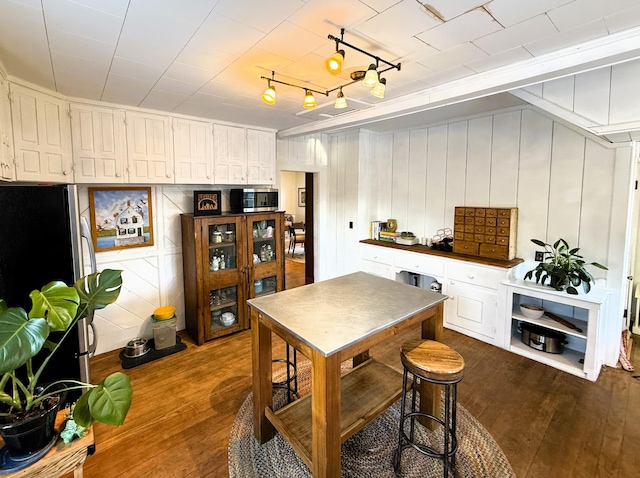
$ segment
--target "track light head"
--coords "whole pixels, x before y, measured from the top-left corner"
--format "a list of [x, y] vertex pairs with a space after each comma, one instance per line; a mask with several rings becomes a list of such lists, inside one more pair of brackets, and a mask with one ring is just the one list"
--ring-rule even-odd
[[334, 104], [334, 108], [337, 109], [342, 109], [347, 107], [348, 106], [346, 100], [342, 91], [341, 87], [339, 92], [338, 92], [336, 100]]
[[271, 86], [270, 80], [268, 80], [268, 86], [267, 88], [261, 96], [262, 101], [269, 105], [271, 105], [275, 104], [275, 95], [276, 97], [275, 87]]
[[375, 86], [378, 82], [378, 77], [377, 68], [376, 64], [370, 64], [370, 65], [366, 73], [362, 82], [363, 86], [370, 87]]
[[345, 51], [342, 49], [335, 51], [335, 53], [325, 61], [325, 66], [329, 73], [336, 75], [342, 71], [342, 67], [345, 55]]
[[370, 93], [378, 98], [382, 98], [383, 100], [386, 87], [386, 80], [385, 78], [381, 78], [377, 84], [371, 89]]
[[303, 105], [303, 108], [307, 109], [311, 109], [316, 107], [316, 102], [312, 92], [307, 90], [305, 90], [305, 97]]

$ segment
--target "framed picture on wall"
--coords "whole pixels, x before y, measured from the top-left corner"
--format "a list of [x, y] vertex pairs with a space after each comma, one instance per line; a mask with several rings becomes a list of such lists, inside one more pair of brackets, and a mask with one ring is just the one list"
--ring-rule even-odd
[[305, 188], [298, 188], [298, 206], [300, 206], [301, 207], [306, 205], [306, 192]]
[[138, 247], [152, 246], [154, 243], [152, 213], [151, 187], [97, 187], [88, 188], [91, 230], [93, 245], [96, 252], [100, 252]]
[[222, 206], [221, 201], [221, 191], [194, 191], [194, 216], [211, 215], [220, 215]]

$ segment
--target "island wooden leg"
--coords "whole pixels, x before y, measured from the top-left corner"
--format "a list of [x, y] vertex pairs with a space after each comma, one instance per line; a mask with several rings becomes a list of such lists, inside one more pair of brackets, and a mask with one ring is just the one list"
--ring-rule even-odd
[[[441, 387], [425, 382], [420, 381], [418, 388], [420, 395], [420, 412], [431, 414], [436, 417], [440, 417], [441, 411]], [[440, 303], [435, 308], [435, 315], [432, 317], [422, 322], [422, 338], [441, 342], [443, 333], [443, 316], [444, 304]], [[436, 423], [423, 417], [418, 417], [419, 422], [432, 431], [436, 427]]]
[[341, 473], [340, 457], [341, 447], [341, 430], [340, 423], [341, 403], [340, 380], [341, 382], [339, 354], [326, 357], [314, 350], [312, 354], [312, 459], [312, 477], [317, 478], [332, 478], [339, 477]]
[[274, 428], [265, 415], [265, 410], [272, 407], [272, 378], [271, 371], [272, 349], [272, 340], [271, 331], [260, 322], [258, 312], [251, 307], [252, 342], [253, 397], [254, 435], [260, 444], [262, 444], [269, 440], [274, 436], [275, 432]]

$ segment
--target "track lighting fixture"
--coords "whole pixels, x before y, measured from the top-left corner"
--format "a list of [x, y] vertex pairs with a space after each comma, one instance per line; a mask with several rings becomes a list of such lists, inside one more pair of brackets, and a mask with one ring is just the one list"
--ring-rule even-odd
[[[375, 63], [371, 63], [366, 71], [362, 70], [353, 71], [350, 75], [351, 81], [325, 91], [314, 90], [305, 86], [297, 85], [277, 80], [273, 71], [271, 78], [262, 76], [261, 79], [267, 80], [267, 88], [261, 96], [262, 100], [267, 104], [271, 105], [275, 104], [275, 88], [270, 83], [277, 83], [305, 90], [305, 97], [302, 108], [309, 109], [316, 107], [316, 103], [313, 93], [329, 96], [330, 92], [339, 91], [333, 107], [337, 109], [347, 108], [347, 102], [341, 88], [361, 81], [364, 86], [370, 88], [370, 93], [378, 98], [384, 98], [386, 87], [386, 79], [380, 77], [384, 73], [393, 69], [401, 70], [401, 63], [393, 64], [377, 56], [363, 50], [344, 41], [344, 28], [342, 28], [340, 38], [328, 34], [329, 39], [336, 42], [336, 52], [325, 61], [325, 67], [332, 74], [336, 75], [341, 73], [346, 50], [338, 48], [343, 45], [375, 59]], [[380, 63], [388, 65], [381, 70]]]
[[342, 109], [347, 107], [348, 106], [346, 100], [342, 91], [342, 87], [340, 87], [340, 89], [337, 95], [336, 102], [335, 100], [334, 107], [336, 109]]
[[381, 78], [377, 84], [372, 88], [370, 92], [372, 95], [377, 97], [383, 99], [386, 87], [386, 80], [385, 78]]
[[336, 40], [336, 52], [330, 57], [325, 61], [325, 67], [331, 74], [336, 75], [342, 71], [342, 67], [345, 56], [345, 51], [338, 48], [338, 43]]
[[303, 108], [308, 109], [315, 108], [316, 106], [316, 102], [312, 92], [308, 90], [305, 90], [305, 98], [303, 104]]
[[273, 70], [271, 78], [263, 76], [260, 78], [268, 81], [267, 88], [260, 98], [267, 104], [271, 105], [275, 104], [275, 88], [271, 84], [272, 82], [301, 89], [305, 91], [305, 99], [303, 105], [303, 107], [308, 109], [316, 106], [315, 98], [313, 96], [313, 92], [327, 96], [329, 95], [329, 91], [319, 91], [308, 88], [304, 86], [297, 85], [278, 80], [275, 79], [275, 73]]
[[371, 87], [375, 86], [378, 82], [378, 75], [377, 68], [376, 64], [371, 64], [368, 69], [362, 81], [362, 85], [366, 87]]
[[269, 105], [271, 105], [275, 104], [275, 95], [276, 97], [275, 87], [271, 86], [271, 80], [268, 79], [268, 86], [267, 88], [261, 96], [262, 101]]

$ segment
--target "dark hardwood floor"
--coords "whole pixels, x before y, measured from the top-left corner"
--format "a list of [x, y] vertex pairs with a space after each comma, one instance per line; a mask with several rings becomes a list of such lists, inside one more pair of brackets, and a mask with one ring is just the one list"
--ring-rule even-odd
[[[640, 380], [633, 375], [640, 375], [640, 342], [636, 341], [632, 356], [638, 372], [632, 373], [606, 367], [595, 384], [445, 329], [444, 341], [462, 354], [466, 362], [465, 376], [459, 387], [459, 402], [485, 426], [505, 452], [518, 477], [640, 477], [640, 455], [635, 448], [640, 442]], [[251, 389], [251, 331], [244, 331], [197, 347], [184, 331], [180, 334], [189, 347], [185, 351], [127, 371], [134, 387], [134, 400], [125, 424], [119, 428], [96, 425], [96, 453], [85, 462], [85, 478], [130, 477], [208, 477], [223, 478], [228, 476], [227, 451], [229, 432], [237, 411]], [[403, 341], [420, 335], [417, 327], [371, 350], [373, 357], [400, 369], [399, 348]], [[121, 369], [118, 350], [92, 358], [91, 363], [94, 380]], [[289, 288], [304, 283], [294, 276], [304, 273], [303, 264], [287, 261], [287, 283]], [[275, 342], [275, 354], [283, 354], [283, 343]]]

